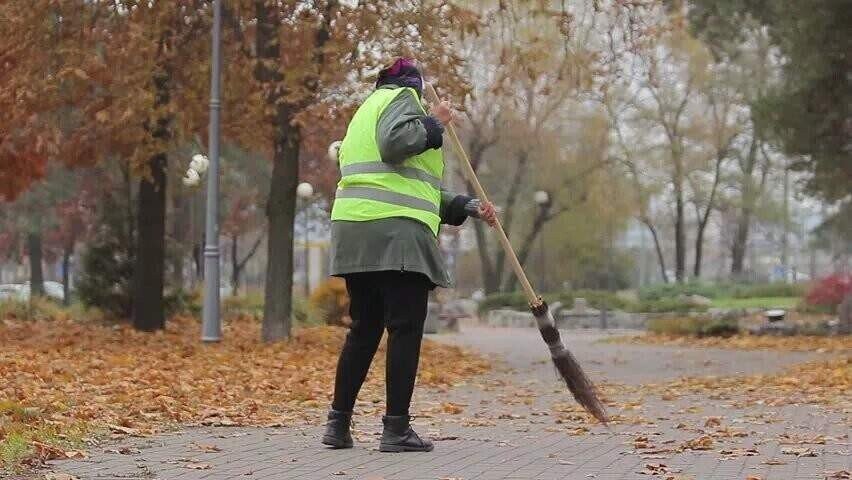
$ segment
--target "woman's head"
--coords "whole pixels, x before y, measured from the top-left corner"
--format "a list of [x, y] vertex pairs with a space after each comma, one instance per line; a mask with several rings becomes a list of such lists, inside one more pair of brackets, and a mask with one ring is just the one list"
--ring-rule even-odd
[[423, 77], [414, 60], [409, 58], [398, 58], [391, 66], [381, 70], [379, 73], [376, 87], [390, 84], [405, 87], [414, 88], [421, 97], [424, 85]]

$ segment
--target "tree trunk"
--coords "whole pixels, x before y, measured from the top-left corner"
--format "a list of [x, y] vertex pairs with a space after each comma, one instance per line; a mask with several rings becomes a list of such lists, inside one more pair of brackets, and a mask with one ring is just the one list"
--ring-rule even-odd
[[750, 208], [744, 208], [738, 219], [734, 239], [732, 246], [732, 265], [731, 269], [732, 277], [739, 280], [743, 275], [747, 241], [751, 222], [751, 212]]
[[164, 152], [153, 156], [149, 162], [150, 178], [143, 178], [140, 182], [138, 198], [137, 226], [138, 236], [135, 268], [134, 269], [134, 291], [132, 307], [133, 326], [139, 331], [154, 331], [165, 327], [165, 314], [163, 298], [165, 261], [166, 176], [167, 157]]
[[276, 130], [275, 150], [270, 192], [267, 207], [267, 214], [269, 229], [264, 315], [262, 326], [262, 337], [264, 341], [270, 342], [289, 337], [292, 325], [291, 315], [293, 278], [293, 245], [294, 241], [293, 224], [295, 219], [296, 191], [298, 180], [299, 130], [289, 126], [289, 121], [282, 121]]
[[[140, 180], [137, 209], [137, 249], [135, 258], [132, 318], [134, 328], [143, 331], [153, 331], [165, 328], [164, 290], [166, 217], [167, 197], [167, 153], [162, 152], [154, 154], [149, 160], [147, 175]], [[166, 106], [170, 100], [170, 74], [167, 69], [154, 75], [155, 104], [160, 107]], [[152, 133], [152, 137], [159, 140], [165, 140], [171, 137], [170, 128], [171, 118], [167, 115], [157, 118]]]
[[239, 289], [240, 269], [238, 254], [238, 243], [239, 237], [237, 234], [233, 234], [231, 238], [232, 241], [231, 246], [231, 260], [232, 268], [231, 275], [232, 273], [231, 284], [232, 286], [231, 295], [235, 297], [238, 296]]
[[44, 287], [44, 278], [42, 264], [43, 255], [42, 246], [42, 236], [40, 231], [29, 233], [27, 237], [27, 247], [30, 266], [30, 298], [44, 296], [45, 292]]
[[685, 279], [686, 261], [685, 229], [683, 187], [683, 177], [680, 159], [675, 159], [675, 180], [674, 184], [675, 200], [675, 223], [674, 227], [675, 231], [675, 278], [678, 283], [683, 283]]
[[701, 274], [701, 270], [703, 254], [703, 239], [706, 223], [701, 222], [699, 225], [696, 233], [695, 246], [695, 250], [694, 267], [693, 274], [696, 279], [700, 278]]
[[257, 21], [256, 46], [258, 61], [254, 73], [255, 77], [264, 87], [266, 104], [274, 114], [269, 120], [273, 127], [273, 164], [269, 196], [266, 208], [269, 230], [264, 313], [261, 334], [264, 341], [271, 342], [289, 337], [292, 325], [291, 313], [292, 303], [293, 267], [293, 225], [295, 218], [296, 196], [299, 168], [300, 129], [291, 123], [295, 112], [285, 97], [287, 92], [283, 84], [283, 76], [278, 67], [280, 59], [279, 25], [275, 14], [265, 0], [256, 0], [254, 4]]
[[62, 284], [63, 286], [63, 305], [68, 306], [70, 305], [71, 296], [70, 289], [70, 279], [71, 257], [73, 253], [73, 248], [74, 242], [72, 241], [66, 244], [63, 250]]
[[665, 262], [665, 258], [656, 229], [648, 219], [644, 219], [642, 220], [651, 234], [661, 272], [661, 278], [664, 283], [669, 283], [669, 280]]

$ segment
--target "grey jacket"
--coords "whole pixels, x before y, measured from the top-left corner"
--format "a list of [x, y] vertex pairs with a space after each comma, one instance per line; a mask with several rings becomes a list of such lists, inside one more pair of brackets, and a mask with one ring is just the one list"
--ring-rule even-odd
[[[401, 217], [362, 222], [340, 221], [332, 222], [330, 275], [343, 276], [353, 273], [377, 271], [409, 271], [425, 274], [436, 286], [449, 287], [454, 282], [446, 268], [435, 237], [428, 226], [415, 220]], [[378, 121], [376, 136], [382, 161], [394, 164], [432, 148], [441, 148], [443, 127], [438, 120], [423, 113], [417, 98], [409, 92], [402, 92], [386, 107]], [[440, 214], [442, 224], [460, 225], [474, 212], [476, 203], [471, 197], [442, 191]], [[393, 85], [385, 85], [379, 88], [400, 88]]]

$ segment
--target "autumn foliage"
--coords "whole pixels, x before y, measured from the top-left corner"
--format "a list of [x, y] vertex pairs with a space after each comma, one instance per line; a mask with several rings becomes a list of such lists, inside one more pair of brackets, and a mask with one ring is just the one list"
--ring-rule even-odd
[[805, 298], [806, 304], [827, 307], [835, 311], [843, 301], [846, 296], [852, 295], [852, 274], [847, 274], [837, 273], [821, 279], [810, 289]]
[[[198, 341], [200, 326], [194, 318], [174, 318], [164, 331], [153, 335], [138, 332], [124, 326], [118, 328], [60, 317], [41, 321], [5, 320], [0, 331], [0, 379], [0, 396], [10, 408], [0, 409], [0, 441], [10, 434], [50, 423], [65, 428], [74, 425], [144, 436], [178, 423], [213, 425], [285, 425], [317, 420], [329, 403], [335, 365], [345, 329], [328, 327], [298, 329], [290, 341], [271, 344], [260, 343], [258, 321], [241, 317], [226, 325], [223, 343], [208, 346]], [[425, 341], [419, 383], [428, 387], [445, 387], [488, 370], [486, 361], [455, 347]], [[359, 398], [377, 406], [383, 405], [384, 353], [380, 352]], [[13, 413], [26, 410], [33, 414], [23, 417]]]

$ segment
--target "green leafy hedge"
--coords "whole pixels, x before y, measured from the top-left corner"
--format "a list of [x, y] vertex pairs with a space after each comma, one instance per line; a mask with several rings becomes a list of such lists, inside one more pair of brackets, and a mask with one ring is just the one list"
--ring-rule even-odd
[[727, 337], [739, 333], [740, 329], [736, 320], [724, 318], [716, 319], [705, 317], [666, 317], [650, 319], [647, 326], [648, 331], [657, 334], [663, 334], [683, 336], [694, 336], [699, 337], [716, 336]]
[[682, 284], [662, 284], [645, 287], [639, 290], [638, 295], [641, 300], [659, 300], [665, 298], [675, 298], [682, 295], [700, 295], [711, 299], [724, 298], [788, 297], [804, 296], [806, 286], [799, 284], [773, 283], [756, 284], [734, 283], [716, 283], [712, 284], [700, 282], [691, 282]]
[[[576, 291], [544, 294], [543, 297], [548, 304], [558, 302], [562, 303], [563, 308], [572, 308], [575, 298], [585, 298], [592, 308], [624, 309], [628, 307], [628, 303], [611, 292], [600, 290], [581, 289]], [[528, 303], [522, 291], [488, 295], [479, 305], [480, 313], [496, 309], [506, 308], [516, 310], [528, 310]]]

